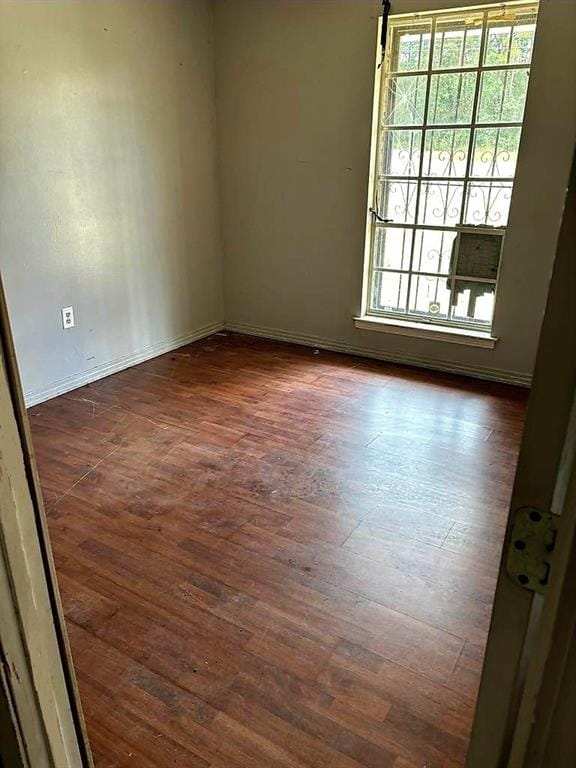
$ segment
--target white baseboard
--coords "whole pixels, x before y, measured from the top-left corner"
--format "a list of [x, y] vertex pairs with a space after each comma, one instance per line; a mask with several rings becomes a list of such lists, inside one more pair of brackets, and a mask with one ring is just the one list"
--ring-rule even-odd
[[146, 346], [135, 352], [104, 364], [59, 380], [42, 389], [24, 392], [25, 406], [30, 407], [130, 367], [206, 337], [224, 329], [223, 323], [216, 322], [201, 327], [187, 334], [165, 341]]
[[410, 355], [386, 352], [364, 347], [351, 345], [338, 341], [315, 336], [293, 333], [285, 330], [240, 323], [221, 323], [215, 322], [170, 340], [150, 345], [131, 354], [117, 359], [105, 364], [57, 381], [42, 389], [29, 391], [24, 394], [26, 407], [30, 407], [178, 348], [206, 337], [214, 333], [224, 330], [323, 349], [391, 362], [489, 380], [529, 387], [533, 378], [529, 375], [517, 372], [473, 366]]
[[532, 384], [532, 377], [524, 373], [475, 366], [405, 354], [392, 353], [359, 346], [350, 345], [342, 342], [315, 336], [294, 333], [274, 328], [262, 327], [241, 323], [225, 323], [225, 329], [234, 332], [294, 343], [312, 347], [423, 368], [464, 375], [471, 377], [528, 387]]

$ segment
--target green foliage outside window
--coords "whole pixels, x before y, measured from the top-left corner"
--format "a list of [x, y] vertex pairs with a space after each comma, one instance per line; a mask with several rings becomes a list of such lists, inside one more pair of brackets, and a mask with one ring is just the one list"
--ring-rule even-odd
[[[481, 77], [477, 119], [478, 123], [522, 122], [528, 82], [528, 68], [486, 71], [479, 75], [475, 71], [431, 74], [427, 124], [468, 124], [471, 120], [477, 76]], [[421, 126], [424, 122], [426, 87], [426, 75], [406, 75], [391, 79], [391, 90], [386, 125], [391, 126]], [[489, 66], [512, 64], [530, 64], [534, 35], [534, 24], [525, 24], [517, 27], [495, 26], [488, 30], [484, 62]], [[461, 30], [453, 33], [437, 32], [432, 59], [433, 69], [465, 68], [479, 66], [480, 31]], [[415, 34], [412, 30], [409, 34], [399, 34], [393, 42], [394, 71], [404, 72], [428, 69], [430, 33]], [[475, 155], [493, 151], [496, 143], [499, 152], [517, 153], [520, 131], [509, 129], [484, 129], [477, 132], [474, 150]], [[467, 135], [464, 131], [436, 130], [434, 140], [434, 151], [467, 151]], [[394, 149], [412, 151], [413, 135], [409, 132], [399, 133], [394, 137]]]

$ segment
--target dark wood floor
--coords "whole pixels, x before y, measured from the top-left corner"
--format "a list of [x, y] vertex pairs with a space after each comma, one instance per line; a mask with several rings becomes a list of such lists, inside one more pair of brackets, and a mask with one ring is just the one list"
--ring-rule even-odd
[[31, 409], [30, 416], [58, 572], [88, 727], [98, 768], [390, 768], [454, 768], [464, 763], [492, 602], [500, 546], [527, 396], [518, 389], [238, 336], [216, 335]]

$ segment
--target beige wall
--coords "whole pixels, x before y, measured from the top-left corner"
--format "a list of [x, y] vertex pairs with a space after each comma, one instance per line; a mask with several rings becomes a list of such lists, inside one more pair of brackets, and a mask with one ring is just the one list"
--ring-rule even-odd
[[[216, 7], [216, 45], [220, 180], [224, 247], [226, 320], [236, 327], [374, 353], [378, 355], [526, 382], [532, 370], [576, 132], [576, 3], [572, 0], [542, 0], [522, 147], [505, 248], [494, 328], [501, 341], [491, 350], [354, 329], [352, 317], [360, 311], [377, 19], [381, 4], [375, 0], [218, 0]], [[395, 13], [470, 4], [439, 0], [393, 0]]]
[[[216, 0], [215, 6], [205, 0], [0, 0], [0, 264], [8, 297], [24, 387], [33, 402], [179, 344], [226, 321], [238, 329], [525, 383], [531, 374], [576, 128], [576, 1], [543, 0], [518, 173], [504, 255], [494, 329], [500, 339], [495, 351], [355, 329], [351, 318], [360, 311], [378, 0]], [[395, 13], [460, 4], [454, 0], [394, 0]], [[67, 304], [75, 307], [76, 328], [63, 332], [59, 312]], [[225, 313], [222, 294], [221, 234], [224, 248]]]
[[[213, 35], [212, 4], [198, 0], [1, 0], [0, 13], [0, 258], [24, 387], [33, 401], [129, 362], [138, 355], [160, 350], [223, 320], [221, 264], [216, 167]], [[59, 308], [74, 305], [77, 327], [63, 332]]]

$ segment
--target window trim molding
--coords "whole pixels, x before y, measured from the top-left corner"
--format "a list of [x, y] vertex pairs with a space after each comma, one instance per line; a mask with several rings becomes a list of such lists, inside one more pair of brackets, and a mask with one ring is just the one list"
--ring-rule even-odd
[[363, 314], [354, 318], [354, 324], [357, 329], [387, 333], [391, 334], [458, 344], [489, 349], [494, 349], [498, 341], [498, 337], [494, 337], [491, 333], [468, 329], [429, 323], [425, 323]]

